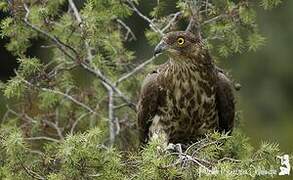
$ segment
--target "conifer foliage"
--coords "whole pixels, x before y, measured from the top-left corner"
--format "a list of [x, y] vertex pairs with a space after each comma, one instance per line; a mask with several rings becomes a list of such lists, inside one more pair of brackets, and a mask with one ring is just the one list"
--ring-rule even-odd
[[[149, 14], [142, 13], [138, 0], [88, 0], [84, 1], [64, 0], [0, 0], [0, 9], [10, 15], [1, 21], [1, 37], [10, 39], [6, 47], [18, 59], [19, 67], [15, 71], [15, 76], [6, 82], [1, 83], [1, 89], [4, 95], [9, 101], [6, 112], [1, 121], [0, 138], [0, 179], [132, 179], [192, 179], [196, 178], [211, 179], [230, 179], [262, 177], [258, 170], [278, 171], [280, 165], [276, 155], [282, 155], [277, 144], [263, 143], [256, 150], [252, 147], [239, 128], [229, 136], [217, 133], [207, 134], [205, 138], [183, 150], [176, 152], [167, 152], [158, 140], [152, 142], [141, 150], [137, 150], [137, 133], [135, 129], [136, 111], [135, 102], [142, 79], [155, 58], [151, 56], [141, 64], [135, 58], [134, 53], [125, 46], [126, 43], [137, 39], [127, 21], [130, 16], [135, 15], [145, 21], [150, 27], [144, 32], [151, 46], [157, 43], [162, 35], [175, 29], [180, 29], [178, 24], [187, 23], [192, 19], [197, 22], [196, 32], [200, 33], [215, 58], [226, 57], [234, 53], [242, 53], [248, 51], [254, 51], [265, 43], [265, 39], [259, 32], [256, 22], [256, 7], [260, 6], [268, 10], [280, 4], [282, 0], [263, 0], [259, 1], [241, 0], [227, 0], [223, 1], [211, 0], [177, 0], [176, 12], [165, 14], [167, 0], [160, 0]], [[37, 40], [45, 56], [30, 57], [27, 52]]]

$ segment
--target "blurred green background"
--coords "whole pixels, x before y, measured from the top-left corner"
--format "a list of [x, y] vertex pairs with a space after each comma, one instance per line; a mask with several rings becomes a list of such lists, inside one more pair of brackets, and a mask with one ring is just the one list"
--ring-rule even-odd
[[[226, 59], [219, 59], [220, 66], [230, 72], [234, 79], [241, 83], [242, 87], [241, 91], [237, 93], [237, 97], [238, 110], [241, 111], [244, 130], [256, 146], [262, 141], [278, 142], [284, 152], [292, 152], [293, 148], [293, 126], [292, 122], [293, 116], [293, 80], [293, 42], [293, 1], [287, 0], [277, 8], [270, 11], [266, 11], [259, 9], [257, 18], [261, 33], [267, 38], [267, 44], [256, 52], [245, 53], [240, 55], [234, 55]], [[125, 45], [136, 52], [137, 61], [142, 61], [152, 56], [153, 47], [149, 46], [144, 36], [144, 31], [147, 27], [147, 23], [135, 15], [125, 21], [133, 29], [138, 40]], [[16, 58], [7, 52], [4, 46], [8, 39], [1, 39], [0, 46], [0, 80], [7, 81], [13, 74], [13, 69], [17, 67]], [[46, 56], [41, 49], [38, 48], [38, 42], [32, 42], [33, 44], [28, 53], [29, 56]], [[153, 6], [155, 5], [156, 1], [141, 1], [139, 8], [146, 14], [150, 11]], [[0, 115], [3, 116], [6, 102], [0, 94]], [[173, 12], [175, 5], [174, 0], [170, 0], [167, 4], [167, 11]], [[7, 15], [2, 13], [0, 19]]]
[[270, 11], [258, 10], [258, 22], [261, 32], [267, 39], [266, 46], [254, 53], [248, 53], [241, 55], [232, 57], [227, 60], [222, 61], [225, 66], [232, 71], [233, 77], [241, 82], [243, 87], [239, 95], [238, 103], [243, 115], [244, 127], [245, 131], [251, 136], [254, 143], [257, 144], [263, 140], [275, 141], [279, 143], [283, 151], [288, 152], [292, 152], [293, 148], [293, 126], [292, 122], [293, 118], [293, 80], [292, 82], [293, 74], [293, 43], [293, 1], [287, 0], [279, 7]]

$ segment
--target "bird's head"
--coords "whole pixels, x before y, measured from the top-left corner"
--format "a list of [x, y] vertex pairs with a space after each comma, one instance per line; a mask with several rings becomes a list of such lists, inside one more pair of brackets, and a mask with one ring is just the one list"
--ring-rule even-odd
[[157, 46], [155, 47], [154, 54], [155, 55], [165, 52], [172, 57], [176, 58], [177, 59], [182, 57], [183, 58], [195, 56], [199, 53], [202, 48], [202, 44], [199, 38], [194, 36], [192, 33], [184, 31], [178, 31], [174, 32], [171, 32], [165, 35], [164, 36]]

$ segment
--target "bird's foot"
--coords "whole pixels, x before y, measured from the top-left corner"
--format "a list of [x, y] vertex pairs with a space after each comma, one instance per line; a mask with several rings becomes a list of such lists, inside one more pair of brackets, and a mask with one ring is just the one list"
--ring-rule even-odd
[[177, 153], [182, 154], [182, 146], [179, 142], [178, 144], [169, 143], [165, 150], [169, 152], [176, 152]]

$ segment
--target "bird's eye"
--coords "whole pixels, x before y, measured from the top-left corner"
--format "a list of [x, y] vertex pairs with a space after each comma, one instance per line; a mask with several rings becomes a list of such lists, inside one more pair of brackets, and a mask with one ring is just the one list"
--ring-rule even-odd
[[177, 39], [177, 43], [180, 45], [183, 45], [185, 42], [184, 38], [181, 37]]

